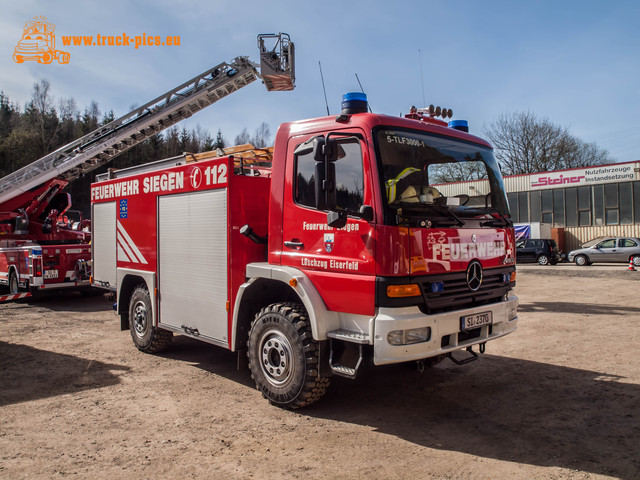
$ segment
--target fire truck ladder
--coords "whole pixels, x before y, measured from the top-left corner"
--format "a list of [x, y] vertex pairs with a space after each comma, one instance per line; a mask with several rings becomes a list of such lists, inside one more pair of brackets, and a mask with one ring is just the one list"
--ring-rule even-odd
[[[107, 163], [120, 154], [154, 135], [233, 93], [264, 75], [266, 90], [293, 90], [295, 81], [293, 51], [293, 44], [286, 33], [258, 35], [263, 75], [258, 73], [257, 66], [246, 57], [237, 57], [229, 63], [223, 62], [125, 115], [68, 144], [32, 163], [0, 179], [0, 205], [26, 191], [54, 178], [71, 181]], [[275, 46], [268, 48], [264, 41], [275, 40]]]

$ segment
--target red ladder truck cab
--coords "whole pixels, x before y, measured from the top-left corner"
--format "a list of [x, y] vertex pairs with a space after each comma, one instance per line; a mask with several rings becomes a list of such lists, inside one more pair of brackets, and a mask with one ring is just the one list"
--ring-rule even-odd
[[[155, 353], [168, 347], [173, 331], [247, 354], [251, 373], [259, 390], [274, 404], [292, 409], [313, 403], [324, 394], [332, 374], [354, 378], [365, 359], [377, 365], [417, 361], [420, 368], [448, 357], [461, 364], [477, 358], [472, 345], [484, 353], [485, 343], [514, 331], [517, 326], [517, 297], [510, 292], [515, 285], [515, 240], [502, 179], [489, 143], [468, 133], [465, 122], [446, 122], [435, 117], [437, 109], [413, 110], [404, 118], [368, 113], [365, 94], [346, 94], [341, 115], [282, 124], [276, 136], [270, 173], [242, 158], [209, 156], [193, 162], [187, 155], [102, 176], [92, 185], [94, 285], [115, 291], [122, 329], [129, 329], [138, 349]], [[443, 183], [450, 178], [487, 178], [490, 192], [459, 191], [463, 184]], [[465, 358], [456, 358], [452, 353], [466, 349]], [[450, 116], [452, 112], [438, 108], [438, 116]]]

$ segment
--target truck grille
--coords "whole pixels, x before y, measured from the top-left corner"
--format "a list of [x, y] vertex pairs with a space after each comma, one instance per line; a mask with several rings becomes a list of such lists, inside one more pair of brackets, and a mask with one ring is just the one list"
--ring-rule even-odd
[[421, 288], [425, 302], [420, 308], [425, 314], [430, 314], [462, 308], [472, 305], [487, 304], [498, 302], [509, 290], [510, 283], [509, 278], [515, 267], [503, 267], [501, 268], [484, 270], [482, 284], [476, 291], [472, 291], [467, 284], [466, 272], [461, 272], [423, 277], [418, 282]]

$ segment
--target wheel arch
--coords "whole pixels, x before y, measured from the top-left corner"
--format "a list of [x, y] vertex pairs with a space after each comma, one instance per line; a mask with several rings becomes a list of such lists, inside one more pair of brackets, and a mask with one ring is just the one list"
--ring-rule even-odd
[[128, 271], [119, 269], [117, 273], [117, 312], [120, 316], [120, 326], [121, 330], [129, 330], [129, 300], [133, 292], [138, 285], [145, 285], [150, 295], [154, 322], [157, 324], [157, 301], [155, 289], [155, 275], [151, 272], [145, 272], [132, 270]]
[[313, 338], [319, 341], [327, 339], [326, 332], [339, 328], [339, 318], [336, 312], [329, 311], [317, 290], [305, 273], [293, 267], [276, 266], [265, 263], [257, 263], [247, 265], [247, 275], [248, 281], [239, 288], [234, 305], [231, 347], [234, 351], [245, 347], [251, 323], [257, 313], [264, 307], [276, 302], [293, 302], [302, 304], [306, 309], [312, 331]]

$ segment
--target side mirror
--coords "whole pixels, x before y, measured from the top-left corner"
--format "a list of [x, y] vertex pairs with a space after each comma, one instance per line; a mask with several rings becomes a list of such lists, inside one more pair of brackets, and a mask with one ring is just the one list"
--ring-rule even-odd
[[342, 211], [332, 211], [327, 214], [327, 225], [333, 228], [343, 228], [347, 223], [348, 218], [346, 212]]
[[368, 222], [372, 222], [374, 219], [374, 211], [372, 206], [368, 205], [362, 205], [359, 210], [360, 217], [364, 220]]
[[336, 203], [336, 195], [335, 180], [336, 176], [335, 171], [335, 164], [331, 162], [316, 161], [315, 168], [315, 202], [317, 210], [328, 210], [335, 209]]
[[312, 151], [313, 149], [314, 160], [317, 162], [325, 162], [325, 147], [326, 141], [323, 136], [313, 137], [313, 143], [312, 141], [313, 146]]
[[323, 187], [325, 179], [325, 166], [324, 162], [320, 161], [316, 161], [315, 166], [315, 180], [314, 184], [315, 188], [315, 205], [316, 209], [321, 210], [325, 210], [326, 208], [325, 193], [324, 195]]

